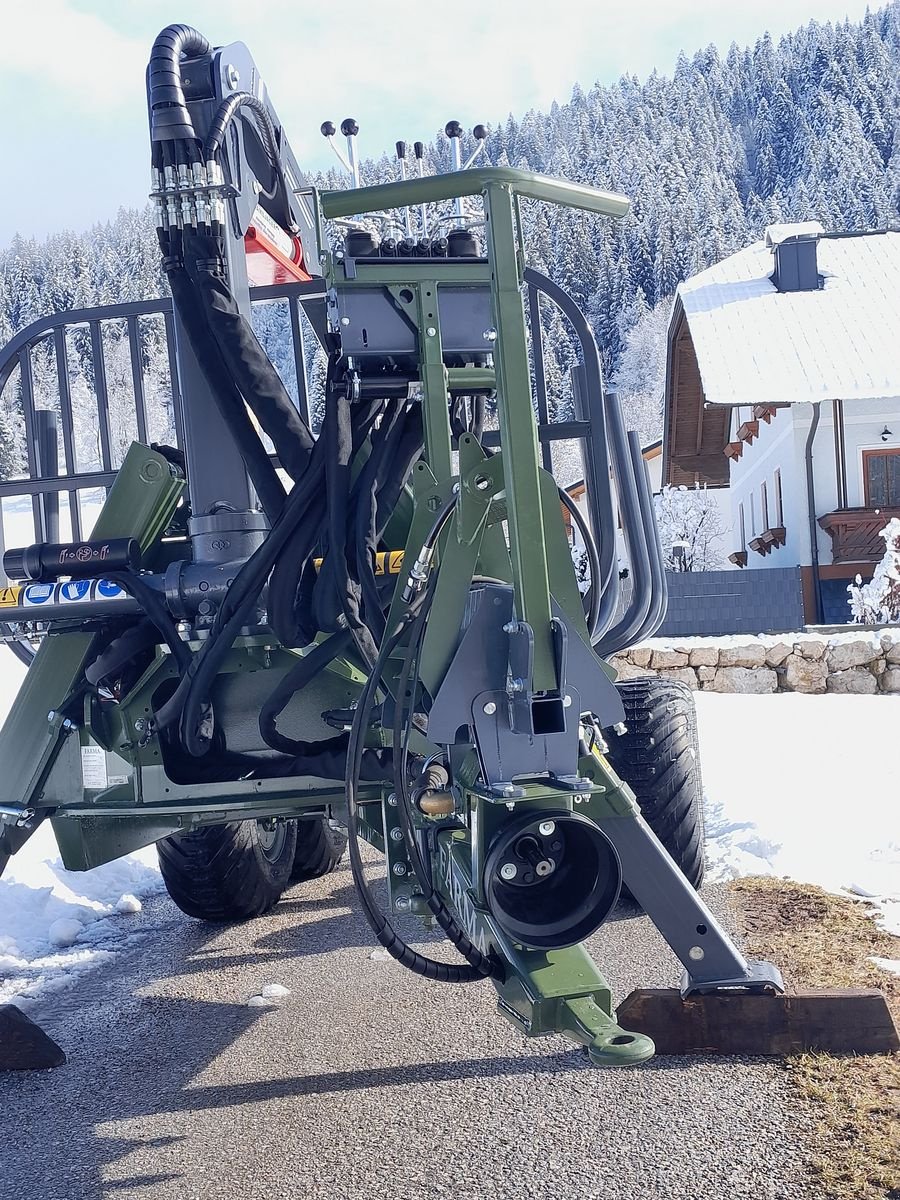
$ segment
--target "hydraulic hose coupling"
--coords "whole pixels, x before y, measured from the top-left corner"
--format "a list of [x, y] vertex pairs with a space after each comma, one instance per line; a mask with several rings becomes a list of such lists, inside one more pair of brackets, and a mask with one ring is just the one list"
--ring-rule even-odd
[[434, 547], [426, 545], [421, 549], [408, 577], [402, 593], [402, 598], [405, 603], [410, 604], [424, 587], [427, 582], [429, 572], [434, 553]]

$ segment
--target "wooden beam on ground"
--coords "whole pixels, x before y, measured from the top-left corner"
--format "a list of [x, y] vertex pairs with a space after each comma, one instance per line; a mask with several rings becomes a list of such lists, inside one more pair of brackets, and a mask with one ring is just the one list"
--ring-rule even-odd
[[755, 994], [733, 991], [683, 997], [677, 989], [637, 989], [617, 1009], [617, 1020], [624, 1029], [648, 1035], [655, 1043], [658, 1054], [786, 1055], [816, 1050], [837, 1054], [884, 1054], [900, 1050], [900, 1039], [883, 994], [877, 990], [833, 989], [801, 991], [780, 995], [773, 993]]

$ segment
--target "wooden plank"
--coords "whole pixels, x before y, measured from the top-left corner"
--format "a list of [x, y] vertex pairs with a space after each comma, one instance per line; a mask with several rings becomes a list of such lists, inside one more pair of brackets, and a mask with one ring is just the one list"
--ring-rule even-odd
[[659, 1054], [788, 1055], [816, 1049], [835, 1054], [889, 1054], [900, 1049], [900, 1041], [883, 993], [876, 990], [848, 989], [810, 990], [781, 995], [770, 993], [756, 994], [734, 991], [684, 997], [675, 989], [639, 989], [631, 993], [617, 1010], [617, 1020], [625, 1029], [651, 1036]]

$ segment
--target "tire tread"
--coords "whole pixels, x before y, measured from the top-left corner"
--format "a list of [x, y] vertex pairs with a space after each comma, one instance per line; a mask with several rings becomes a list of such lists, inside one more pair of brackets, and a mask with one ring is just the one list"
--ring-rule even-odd
[[627, 734], [612, 737], [609, 756], [612, 766], [634, 791], [643, 816], [692, 885], [699, 889], [703, 879], [705, 846], [703, 812], [703, 794], [694, 701], [689, 688], [679, 681], [654, 676], [618, 682], [616, 686], [624, 705]]

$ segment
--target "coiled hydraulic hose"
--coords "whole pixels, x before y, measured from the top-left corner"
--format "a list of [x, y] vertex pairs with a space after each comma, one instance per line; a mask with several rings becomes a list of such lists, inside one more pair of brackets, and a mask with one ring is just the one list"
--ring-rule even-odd
[[210, 53], [211, 47], [207, 39], [194, 28], [183, 24], [173, 24], [162, 30], [154, 42], [148, 66], [148, 86], [151, 124], [151, 138], [153, 142], [179, 141], [193, 144], [199, 158], [199, 148], [183, 90], [180, 64], [182, 58], [203, 56]]
[[205, 162], [213, 159], [221, 147], [227, 128], [240, 108], [245, 107], [250, 109], [257, 123], [260, 137], [264, 149], [273, 167], [278, 170], [278, 150], [276, 136], [270, 115], [264, 104], [249, 92], [237, 92], [223, 100], [212, 121], [203, 146], [203, 157]]
[[[346, 787], [351, 870], [367, 921], [380, 944], [399, 962], [408, 969], [427, 978], [448, 982], [471, 982], [495, 974], [497, 968], [494, 962], [477, 949], [455, 922], [428, 880], [411, 825], [407, 841], [414, 870], [422, 885], [426, 901], [454, 944], [468, 960], [466, 964], [451, 964], [422, 955], [407, 944], [378, 906], [366, 881], [359, 845], [358, 800], [359, 777], [365, 743], [365, 735], [374, 698], [388, 660], [411, 626], [416, 625], [410, 644], [410, 650], [416, 648], [434, 593], [434, 575], [425, 593], [414, 598], [392, 635], [383, 640], [355, 712], [348, 745]], [[439, 534], [454, 508], [457, 497], [453, 496], [439, 511], [423, 544], [423, 550], [432, 550]], [[398, 715], [402, 705], [403, 692], [398, 684], [397, 695]], [[397, 770], [396, 746], [394, 764]]]

